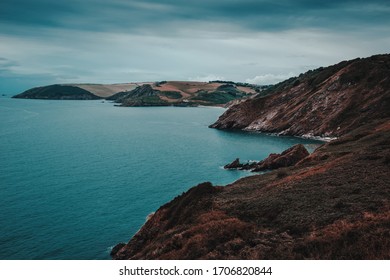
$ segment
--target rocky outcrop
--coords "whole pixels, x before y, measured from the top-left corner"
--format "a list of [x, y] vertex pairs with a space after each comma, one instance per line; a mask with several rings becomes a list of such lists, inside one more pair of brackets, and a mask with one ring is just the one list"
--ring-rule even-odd
[[49, 85], [51, 86], [38, 87], [30, 89], [20, 94], [13, 96], [13, 98], [38, 99], [64, 100], [92, 100], [101, 99], [101, 98], [84, 89], [75, 86], [63, 85]]
[[282, 154], [270, 154], [265, 160], [261, 161], [251, 170], [255, 172], [267, 170], [272, 170], [284, 167], [294, 166], [297, 163], [307, 157], [310, 154], [302, 144], [297, 144], [281, 153]]
[[111, 256], [115, 256], [119, 251], [120, 250], [127, 244], [124, 243], [120, 243], [116, 245], [115, 245], [112, 249], [110, 253]]
[[310, 154], [302, 144], [298, 144], [291, 147], [280, 154], [271, 154], [265, 159], [259, 162], [252, 162], [243, 164], [239, 162], [239, 158], [236, 159], [231, 163], [224, 166], [225, 169], [229, 169], [250, 170], [254, 172], [269, 170], [274, 170], [279, 168], [292, 166], [307, 157]]
[[318, 136], [325, 137], [338, 137], [371, 121], [390, 116], [390, 55], [377, 55], [369, 58], [345, 61], [335, 65], [310, 71], [306, 73], [273, 86], [261, 92], [254, 98], [230, 107], [211, 127], [221, 129], [236, 129], [308, 137]]
[[225, 165], [224, 168], [225, 169], [237, 169], [242, 168], [243, 164], [241, 164], [239, 158], [236, 158], [234, 161], [229, 164]]

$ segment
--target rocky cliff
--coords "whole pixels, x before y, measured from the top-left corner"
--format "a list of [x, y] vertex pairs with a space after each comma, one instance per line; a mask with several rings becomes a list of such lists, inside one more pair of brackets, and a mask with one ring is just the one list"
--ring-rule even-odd
[[231, 163], [224, 166], [225, 169], [229, 169], [250, 170], [254, 172], [269, 170], [274, 170], [280, 168], [292, 166], [298, 163], [309, 155], [309, 153], [306, 149], [302, 144], [297, 144], [280, 154], [271, 154], [265, 159], [259, 162], [254, 161], [249, 163], [241, 164], [238, 158]]
[[214, 126], [218, 128], [236, 128], [299, 135], [309, 134], [340, 136], [337, 140], [326, 143], [291, 167], [285, 167], [262, 175], [250, 176], [224, 187], [204, 183], [194, 187], [161, 207], [155, 213], [127, 244], [118, 245], [112, 253], [114, 259], [390, 259], [390, 186], [388, 177], [390, 173], [389, 56], [383, 55], [345, 62], [326, 68], [315, 70], [275, 86], [253, 100], [248, 100], [227, 111]]
[[340, 136], [373, 120], [380, 119], [390, 116], [390, 55], [377, 55], [369, 58], [345, 61], [335, 65], [311, 71], [273, 86], [262, 92], [254, 98], [233, 106], [220, 117], [211, 127], [221, 129], [239, 129], [262, 132], [275, 133], [282, 135], [334, 137]]

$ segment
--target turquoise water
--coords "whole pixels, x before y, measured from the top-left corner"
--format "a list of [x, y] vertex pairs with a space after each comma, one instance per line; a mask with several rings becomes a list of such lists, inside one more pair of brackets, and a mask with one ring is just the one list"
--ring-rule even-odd
[[295, 138], [282, 138], [258, 134], [226, 132], [207, 128], [209, 124], [216, 120], [223, 110], [218, 108], [122, 108], [98, 101], [68, 101], [22, 100], [0, 97], [0, 259], [108, 259], [111, 245], [128, 240], [143, 224], [147, 215], [182, 192], [201, 182], [210, 181], [214, 184], [226, 184], [251, 173], [240, 171], [226, 171], [220, 167], [238, 157], [243, 160], [260, 160], [272, 152], [280, 152], [298, 142], [307, 144], [316, 142]]

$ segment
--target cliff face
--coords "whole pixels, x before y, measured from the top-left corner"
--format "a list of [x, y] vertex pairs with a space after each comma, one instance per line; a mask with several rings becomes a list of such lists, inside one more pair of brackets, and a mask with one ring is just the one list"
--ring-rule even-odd
[[311, 71], [276, 85], [264, 91], [254, 98], [233, 106], [220, 117], [211, 127], [221, 129], [240, 129], [273, 133], [283, 135], [336, 137], [340, 136], [364, 124], [390, 115], [390, 55], [378, 55], [369, 58], [346, 61], [332, 66]]
[[227, 111], [213, 127], [247, 129], [298, 135], [337, 135], [341, 138], [325, 144], [293, 166], [283, 168], [261, 175], [247, 177], [225, 187], [214, 187], [209, 182], [198, 185], [160, 208], [126, 245], [117, 246], [113, 254], [114, 259], [359, 259], [390, 259], [390, 185], [388, 179], [390, 172], [389, 55], [345, 62], [330, 67], [309, 72], [296, 79], [291, 79], [265, 91], [266, 96], [243, 102]]
[[287, 167], [292, 166], [296, 164], [309, 155], [309, 153], [306, 149], [302, 144], [298, 144], [291, 147], [280, 154], [271, 154], [265, 159], [259, 162], [253, 162], [242, 164], [240, 163], [239, 158], [236, 159], [231, 163], [224, 166], [225, 169], [251, 170], [252, 172], [256, 172], [268, 170], [275, 170], [279, 168]]

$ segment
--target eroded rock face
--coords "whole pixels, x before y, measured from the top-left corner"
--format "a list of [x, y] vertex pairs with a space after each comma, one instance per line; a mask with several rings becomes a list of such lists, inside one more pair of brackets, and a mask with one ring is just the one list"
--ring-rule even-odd
[[237, 169], [242, 168], [243, 164], [241, 164], [239, 158], [236, 158], [234, 161], [229, 164], [225, 165], [224, 168], [225, 169]]
[[254, 162], [242, 164], [238, 158], [231, 163], [224, 166], [225, 169], [229, 169], [250, 170], [254, 172], [277, 169], [279, 168], [292, 166], [307, 157], [310, 154], [302, 144], [297, 144], [286, 150], [280, 154], [271, 154], [265, 159], [259, 162]]
[[110, 253], [111, 256], [115, 256], [119, 251], [121, 249], [127, 244], [124, 243], [120, 243], [116, 245], [115, 245], [112, 249]]
[[284, 167], [294, 166], [297, 163], [302, 160], [310, 154], [302, 144], [297, 144], [280, 154], [270, 154], [268, 158], [258, 163], [252, 171], [256, 172], [261, 171], [268, 170], [272, 170]]
[[390, 55], [377, 55], [369, 58], [345, 61], [335, 65], [310, 71], [306, 73], [278, 84], [262, 92], [256, 97], [229, 108], [211, 127], [221, 129], [237, 129], [308, 137], [318, 136], [323, 137], [338, 137], [371, 121], [390, 116]]

